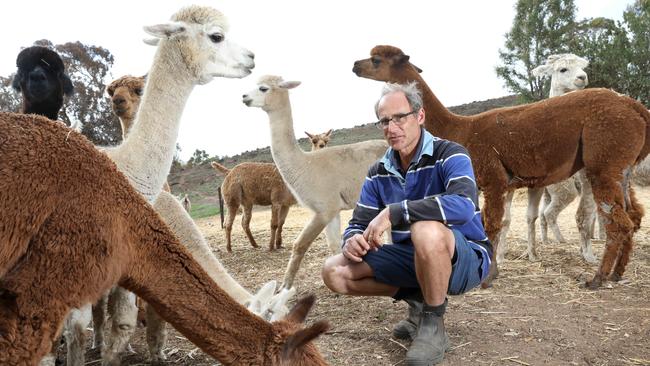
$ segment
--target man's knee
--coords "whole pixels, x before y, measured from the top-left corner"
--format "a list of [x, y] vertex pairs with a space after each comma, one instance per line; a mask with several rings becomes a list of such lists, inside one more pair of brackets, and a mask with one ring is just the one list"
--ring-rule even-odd
[[346, 280], [343, 274], [343, 268], [341, 262], [342, 254], [338, 254], [330, 257], [326, 260], [323, 266], [321, 275], [324, 283], [330, 290], [334, 292], [344, 294], [346, 289], [345, 282]]
[[453, 232], [445, 225], [437, 221], [419, 221], [411, 225], [411, 239], [416, 250], [437, 251], [448, 251], [453, 248], [455, 241]]

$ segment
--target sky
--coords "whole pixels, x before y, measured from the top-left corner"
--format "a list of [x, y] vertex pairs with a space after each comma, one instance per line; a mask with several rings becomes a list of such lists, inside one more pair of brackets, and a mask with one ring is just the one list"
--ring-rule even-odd
[[[141, 41], [148, 37], [141, 27], [166, 22], [181, 6], [193, 4], [209, 5], [223, 12], [229, 20], [230, 30], [226, 37], [255, 53], [256, 66], [251, 75], [242, 79], [217, 78], [208, 84], [196, 86], [185, 106], [178, 139], [182, 160], [187, 160], [197, 148], [204, 150], [211, 156], [231, 155], [271, 145], [267, 114], [260, 109], [246, 107], [241, 101], [241, 95], [254, 88], [259, 77], [266, 74], [280, 75], [286, 80], [297, 80], [303, 83], [290, 92], [296, 138], [305, 137], [304, 131], [317, 133], [364, 124], [375, 120], [373, 107], [381, 89], [381, 83], [358, 77], [351, 72], [354, 61], [367, 58], [372, 47], [383, 44], [399, 47], [410, 56], [411, 63], [423, 69], [423, 78], [445, 106], [451, 106], [503, 96], [509, 94], [493, 70], [499, 64], [498, 49], [503, 48], [505, 33], [509, 31], [515, 14], [515, 0], [486, 1], [482, 0], [430, 1], [417, 0], [293, 1], [284, 0], [158, 1], [128, 1], [62, 0], [49, 2], [23, 0], [5, 2], [5, 16], [0, 24], [0, 55], [0, 75], [7, 76], [15, 71], [15, 57], [21, 49], [40, 39], [48, 39], [55, 44], [78, 41], [107, 48], [115, 58], [111, 80], [126, 74], [141, 75], [147, 73], [156, 50]], [[634, 0], [575, 0], [578, 19], [601, 16], [620, 20], [625, 9]]]

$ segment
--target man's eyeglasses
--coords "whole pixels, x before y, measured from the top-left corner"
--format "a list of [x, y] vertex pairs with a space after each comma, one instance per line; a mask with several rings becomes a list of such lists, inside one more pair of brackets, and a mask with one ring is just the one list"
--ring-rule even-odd
[[406, 117], [415, 114], [420, 110], [413, 110], [407, 113], [402, 113], [396, 114], [390, 117], [385, 117], [374, 123], [377, 128], [384, 129], [388, 127], [392, 120], [399, 128], [407, 121]]

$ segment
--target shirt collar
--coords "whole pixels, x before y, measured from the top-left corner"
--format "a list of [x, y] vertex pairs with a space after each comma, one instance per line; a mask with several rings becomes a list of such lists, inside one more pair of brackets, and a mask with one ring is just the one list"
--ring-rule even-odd
[[[439, 140], [421, 126], [421, 135], [416, 149], [417, 153], [413, 157], [409, 165], [417, 164], [424, 155], [433, 156], [434, 140]], [[397, 156], [399, 155], [396, 151], [389, 147], [388, 149], [380, 161], [388, 171], [395, 173], [399, 172], [400, 165]]]

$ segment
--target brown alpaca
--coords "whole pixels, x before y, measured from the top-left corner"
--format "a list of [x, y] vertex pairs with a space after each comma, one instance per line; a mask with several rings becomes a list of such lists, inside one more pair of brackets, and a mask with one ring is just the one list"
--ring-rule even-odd
[[119, 118], [121, 123], [123, 140], [125, 138], [135, 118], [136, 114], [145, 86], [146, 76], [137, 77], [128, 75], [119, 78], [113, 81], [107, 86], [106, 91], [111, 98], [113, 111]]
[[269, 323], [252, 314], [220, 289], [180, 243], [147, 202], [133, 187], [107, 156], [97, 151], [89, 141], [59, 124], [40, 116], [0, 113], [0, 209], [3, 214], [0, 219], [0, 365], [36, 365], [49, 350], [71, 308], [94, 302], [115, 283], [132, 291], [152, 305], [160, 315], [203, 350], [226, 365], [326, 365], [325, 361], [310, 341], [327, 329], [327, 322], [322, 321], [302, 330], [300, 325], [314, 301], [313, 297], [302, 300], [283, 321]]
[[[230, 169], [216, 162], [212, 162], [212, 167], [226, 176], [220, 188], [228, 209], [228, 218], [224, 227], [222, 214], [222, 225], [225, 229], [227, 244], [227, 251], [231, 253], [231, 236], [233, 223], [240, 205], [244, 207], [241, 224], [244, 231], [253, 247], [257, 248], [258, 246], [250, 230], [250, 221], [252, 217], [252, 205], [272, 206], [271, 235], [269, 245], [269, 251], [282, 247], [282, 229], [290, 207], [298, 202], [289, 190], [274, 163], [262, 163], [244, 162]], [[309, 137], [312, 145], [311, 151], [321, 149], [328, 145], [332, 129], [322, 134], [312, 134], [305, 132]]]
[[[543, 187], [566, 179], [584, 167], [599, 211], [607, 220], [607, 243], [600, 266], [593, 279], [586, 284], [595, 289], [606, 279], [619, 280], [623, 274], [631, 253], [633, 232], [639, 229], [644, 210], [637, 200], [627, 178], [633, 166], [647, 156], [650, 150], [650, 113], [642, 104], [630, 98], [605, 89], [588, 89], [521, 106], [496, 109], [470, 116], [451, 114], [435, 96], [420, 75], [421, 70], [409, 62], [409, 57], [394, 46], [377, 46], [371, 50], [371, 58], [355, 62], [353, 70], [358, 76], [375, 80], [402, 83], [415, 81], [422, 92], [426, 114], [425, 128], [436, 136], [457, 142], [465, 146], [471, 154], [478, 185], [486, 196], [483, 217], [486, 231], [496, 253], [504, 208], [504, 197], [507, 190], [522, 187]], [[497, 274], [496, 260], [492, 260], [491, 274], [484, 286], [488, 286]]]
[[271, 206], [272, 213], [271, 224], [271, 232], [269, 244], [269, 251], [282, 247], [282, 228], [291, 205], [296, 204], [296, 200], [285, 184], [275, 165], [271, 163], [244, 162], [230, 169], [212, 161], [212, 168], [226, 175], [222, 184], [221, 190], [228, 212], [228, 216], [225, 223], [226, 245], [227, 252], [231, 252], [231, 237], [233, 221], [241, 204], [244, 208], [241, 223], [242, 227], [252, 246], [257, 248], [258, 246], [250, 230], [250, 223], [253, 205]]

